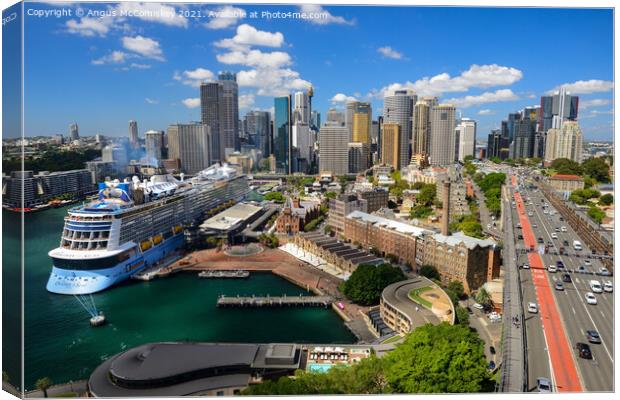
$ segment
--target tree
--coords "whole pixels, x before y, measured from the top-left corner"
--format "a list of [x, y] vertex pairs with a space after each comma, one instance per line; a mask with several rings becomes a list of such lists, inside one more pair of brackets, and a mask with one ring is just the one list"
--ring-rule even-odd
[[605, 162], [603, 158], [598, 157], [594, 157], [584, 161], [581, 166], [583, 170], [583, 173], [589, 176], [599, 182], [606, 183], [610, 182], [609, 169], [609, 165]]
[[595, 206], [591, 206], [586, 214], [589, 216], [595, 221], [599, 224], [601, 224], [606, 215], [604, 211], [599, 208]]
[[332, 191], [325, 193], [325, 197], [328, 199], [335, 199], [337, 196], [336, 192], [330, 192]]
[[551, 163], [550, 168], [554, 170], [559, 174], [568, 174], [581, 175], [583, 170], [581, 166], [576, 162], [572, 160], [565, 158], [556, 159]]
[[488, 305], [491, 303], [491, 299], [490, 295], [486, 289], [482, 288], [480, 288], [476, 294], [475, 297], [476, 302], [482, 305]]
[[283, 194], [280, 192], [270, 192], [266, 194], [265, 193], [264, 199], [267, 201], [273, 201], [277, 203], [284, 203], [285, 201]]
[[454, 280], [448, 284], [447, 289], [448, 289], [455, 293], [455, 294], [459, 299], [463, 297], [465, 293], [464, 288], [462, 282]]
[[425, 218], [431, 215], [433, 211], [431, 207], [429, 206], [418, 204], [420, 205], [416, 205], [411, 209], [410, 214], [410, 218]]
[[474, 158], [473, 155], [467, 155], [466, 157], [465, 155], [464, 161], [465, 163], [470, 162], [475, 159]]
[[398, 268], [394, 267], [390, 264], [382, 264], [378, 266], [366, 264], [360, 264], [343, 285], [343, 294], [352, 301], [361, 305], [373, 305], [378, 303], [383, 289], [394, 282], [400, 281], [405, 279], [403, 272]]
[[500, 164], [502, 161], [499, 157], [495, 156], [489, 159], [490, 161], [496, 164]]
[[43, 377], [45, 378], [41, 378], [36, 381], [35, 385], [39, 390], [43, 391], [44, 397], [48, 398], [47, 389], [48, 389], [52, 386], [53, 382], [52, 381], [49, 377]]
[[456, 318], [458, 323], [462, 325], [467, 326], [469, 325], [469, 315], [468, 311], [464, 308], [456, 305], [455, 310]]
[[613, 195], [609, 193], [604, 195], [599, 198], [599, 204], [606, 206], [612, 204], [613, 202]]
[[435, 267], [431, 265], [423, 265], [420, 269], [420, 275], [421, 275], [432, 280], [440, 280], [440, 275], [436, 267]]
[[436, 198], [436, 184], [426, 184], [420, 189], [420, 193], [417, 195], [416, 200], [417, 203], [427, 206], [431, 206]]

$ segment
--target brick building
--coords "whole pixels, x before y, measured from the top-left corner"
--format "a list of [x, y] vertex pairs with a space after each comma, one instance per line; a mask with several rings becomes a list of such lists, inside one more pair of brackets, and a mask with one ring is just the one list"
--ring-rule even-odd
[[293, 235], [303, 231], [306, 224], [314, 219], [318, 218], [320, 214], [320, 202], [316, 201], [301, 201], [297, 198], [289, 198], [276, 221], [276, 231], [279, 233], [283, 233]]

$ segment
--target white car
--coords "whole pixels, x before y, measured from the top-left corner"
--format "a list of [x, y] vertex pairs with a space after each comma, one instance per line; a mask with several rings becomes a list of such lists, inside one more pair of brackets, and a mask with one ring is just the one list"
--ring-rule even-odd
[[611, 281], [605, 281], [603, 287], [605, 292], [613, 292], [613, 285]]
[[590, 266], [591, 265], [591, 261], [586, 259], [584, 262], [584, 263], [586, 266]]
[[590, 280], [589, 284], [592, 291], [592, 292], [597, 293], [601, 293], [603, 292], [603, 288], [600, 282], [596, 280]]
[[555, 265], [549, 265], [548, 268], [548, 272], [553, 273], [557, 272], [557, 266]]
[[561, 229], [561, 232], [567, 232], [567, 228], [564, 226], [563, 226], [559, 229]]
[[551, 238], [554, 239], [558, 239], [558, 237], [556, 233], [554, 232], [551, 233]]
[[599, 274], [603, 276], [609, 276], [610, 274], [607, 268], [603, 267], [602, 266], [599, 270]]
[[597, 304], [597, 300], [595, 296], [592, 292], [587, 292], [585, 295], [586, 300], [588, 304], [592, 305], [596, 305]]
[[533, 216], [533, 212], [529, 211], [531, 212], [528, 212], [528, 216]]
[[484, 306], [478, 303], [475, 303], [474, 302], [473, 307], [477, 309], [482, 310], [484, 309]]
[[531, 302], [529, 303], [528, 304], [528, 312], [532, 313], [536, 313], [538, 312], [538, 308], [537, 304]]
[[525, 269], [530, 269], [530, 268], [529, 264], [523, 264], [522, 268]]

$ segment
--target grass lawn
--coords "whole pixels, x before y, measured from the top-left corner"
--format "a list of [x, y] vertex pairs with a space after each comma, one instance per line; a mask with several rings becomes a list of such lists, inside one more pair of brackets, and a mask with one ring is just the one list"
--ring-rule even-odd
[[382, 344], [388, 344], [396, 342], [404, 338], [399, 335], [398, 334], [396, 335], [391, 337], [381, 343]]
[[420, 297], [420, 294], [426, 291], [434, 289], [432, 287], [428, 286], [420, 288], [416, 289], [415, 289], [409, 292], [409, 298], [415, 302], [429, 309], [433, 308], [432, 307], [432, 303]]

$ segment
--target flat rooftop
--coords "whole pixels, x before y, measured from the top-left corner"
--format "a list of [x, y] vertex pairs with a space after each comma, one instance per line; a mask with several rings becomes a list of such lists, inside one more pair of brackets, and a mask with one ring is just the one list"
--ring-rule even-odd
[[261, 211], [262, 211], [262, 207], [257, 206], [245, 203], [239, 203], [223, 211], [208, 219], [200, 225], [200, 228], [208, 230], [226, 231], [231, 229], [240, 223], [245, 221]]

